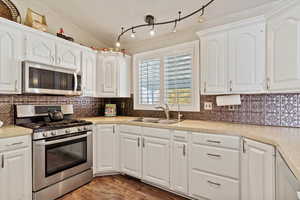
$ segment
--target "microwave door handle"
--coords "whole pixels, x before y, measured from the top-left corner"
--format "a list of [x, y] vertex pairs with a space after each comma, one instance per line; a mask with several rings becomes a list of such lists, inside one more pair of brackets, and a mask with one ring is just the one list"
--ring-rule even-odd
[[74, 86], [74, 92], [77, 92], [78, 84], [77, 74], [78, 73], [74, 72], [74, 83], [75, 81]]
[[92, 132], [86, 132], [88, 133], [83, 135], [71, 137], [57, 140], [47, 142], [44, 140], [36, 142], [35, 144], [42, 146], [50, 145], [55, 144], [56, 144], [69, 141], [77, 139], [79, 139], [87, 137], [92, 134], [90, 133]]

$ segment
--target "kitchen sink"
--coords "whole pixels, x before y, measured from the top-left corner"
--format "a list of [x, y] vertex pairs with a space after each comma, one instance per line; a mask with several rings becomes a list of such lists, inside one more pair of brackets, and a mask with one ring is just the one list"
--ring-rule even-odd
[[150, 123], [165, 124], [175, 124], [179, 122], [176, 120], [171, 120], [156, 118], [139, 118], [131, 121], [135, 122], [139, 122]]

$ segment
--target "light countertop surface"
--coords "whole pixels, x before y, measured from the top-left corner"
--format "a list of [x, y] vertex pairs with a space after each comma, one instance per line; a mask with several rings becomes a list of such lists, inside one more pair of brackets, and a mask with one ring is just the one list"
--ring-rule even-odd
[[24, 128], [19, 126], [15, 126], [11, 125], [12, 126], [5, 126], [0, 128], [0, 139], [3, 138], [7, 138], [21, 136], [30, 135], [32, 134], [32, 130], [27, 128]]
[[183, 130], [197, 132], [228, 135], [241, 136], [261, 142], [269, 144], [276, 146], [279, 151], [282, 155], [297, 178], [300, 182], [300, 128], [273, 127], [237, 124], [220, 122], [205, 121], [195, 120], [185, 120], [179, 123], [170, 125], [150, 123], [136, 122], [131, 121], [138, 118], [135, 117], [95, 117], [91, 118], [82, 118], [92, 122], [95, 124], [121, 124], [134, 125], [157, 128], [163, 128], [179, 130]]

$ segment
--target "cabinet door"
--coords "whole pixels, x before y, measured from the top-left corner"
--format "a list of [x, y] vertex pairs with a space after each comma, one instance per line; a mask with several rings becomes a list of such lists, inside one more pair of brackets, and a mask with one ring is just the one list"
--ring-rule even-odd
[[59, 66], [70, 69], [75, 70], [80, 70], [81, 58], [81, 51], [79, 47], [62, 43], [57, 45], [57, 51], [56, 64]]
[[263, 92], [265, 88], [265, 58], [266, 46], [265, 41], [266, 37], [265, 32], [266, 27], [265, 23], [261, 23], [234, 29], [229, 32], [229, 91], [232, 93], [252, 93]]
[[134, 135], [121, 133], [120, 138], [120, 144], [121, 146], [120, 151], [121, 155], [120, 162], [121, 172], [125, 173], [126, 174], [137, 178], [141, 178], [141, 168], [142, 162], [141, 157], [142, 159], [141, 150], [141, 137], [137, 135]]
[[274, 147], [272, 146], [246, 139], [244, 141], [244, 152], [242, 155], [242, 200], [275, 200], [275, 156]]
[[0, 24], [0, 93], [21, 93], [21, 71], [20, 73], [21, 65], [21, 60], [22, 38], [22, 33], [14, 28], [10, 28], [9, 26]]
[[272, 92], [300, 92], [300, 11], [300, 5], [298, 2], [297, 4], [283, 10], [272, 17], [271, 18], [268, 23], [268, 67], [269, 89]]
[[187, 154], [188, 150], [187, 147], [187, 143], [183, 142], [175, 141], [173, 142], [172, 153], [172, 163], [171, 168], [172, 166], [171, 175], [171, 188], [176, 191], [185, 194], [187, 194], [188, 190], [188, 163]]
[[117, 138], [115, 129], [114, 125], [99, 125], [96, 127], [95, 140], [95, 156], [94, 156], [96, 164], [95, 163], [96, 173], [116, 172], [117, 168], [117, 162], [118, 158], [117, 149]]
[[145, 180], [161, 186], [168, 187], [169, 187], [170, 183], [170, 156], [169, 141], [170, 140], [147, 137], [143, 137], [143, 179]]
[[5, 154], [0, 155], [4, 160], [3, 164], [0, 169], [0, 199], [7, 200], [32, 200], [32, 179], [31, 170], [32, 172], [31, 163], [30, 148], [26, 149], [21, 149], [3, 153]]
[[116, 56], [111, 56], [103, 55], [105, 56], [100, 55], [99, 58], [99, 66], [97, 66], [97, 77], [99, 77], [98, 81], [97, 82], [97, 96], [102, 97], [116, 97], [117, 95], [117, 76], [118, 64], [118, 60]]
[[26, 60], [32, 61], [40, 63], [48, 64], [52, 65], [55, 64], [55, 55], [56, 57], [55, 50], [55, 41], [39, 35], [38, 34], [34, 34], [28, 33], [26, 36]]
[[84, 96], [88, 96], [93, 97], [95, 94], [95, 88], [96, 80], [95, 82], [96, 76], [96, 54], [92, 52], [83, 52], [82, 57], [82, 74], [83, 92]]
[[300, 183], [299, 181], [294, 175], [284, 160], [281, 156], [279, 152], [276, 155], [276, 198], [279, 200], [299, 200], [297, 195], [300, 191]]
[[228, 41], [227, 37], [227, 33], [217, 33], [219, 34], [214, 34], [201, 38], [201, 68], [202, 82], [201, 86], [203, 94], [223, 94], [227, 92], [227, 41]]

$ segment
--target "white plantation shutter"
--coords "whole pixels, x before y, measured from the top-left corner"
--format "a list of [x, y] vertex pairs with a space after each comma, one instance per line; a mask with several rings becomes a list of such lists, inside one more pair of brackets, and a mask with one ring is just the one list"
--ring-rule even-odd
[[160, 104], [160, 59], [152, 59], [150, 60], [145, 60], [140, 63], [139, 68], [139, 103], [142, 104], [147, 105]]
[[136, 54], [134, 56], [134, 110], [155, 110], [155, 106], [164, 104], [166, 103], [170, 105], [170, 109], [174, 111], [180, 110], [183, 111], [200, 111], [199, 76], [199, 40], [187, 43], [181, 44], [174, 46], [142, 53]]
[[169, 104], [191, 105], [193, 96], [192, 95], [192, 76], [193, 78], [192, 71], [192, 53], [187, 53], [179, 55], [172, 56], [168, 56], [164, 58], [164, 71], [165, 93], [165, 102]]

